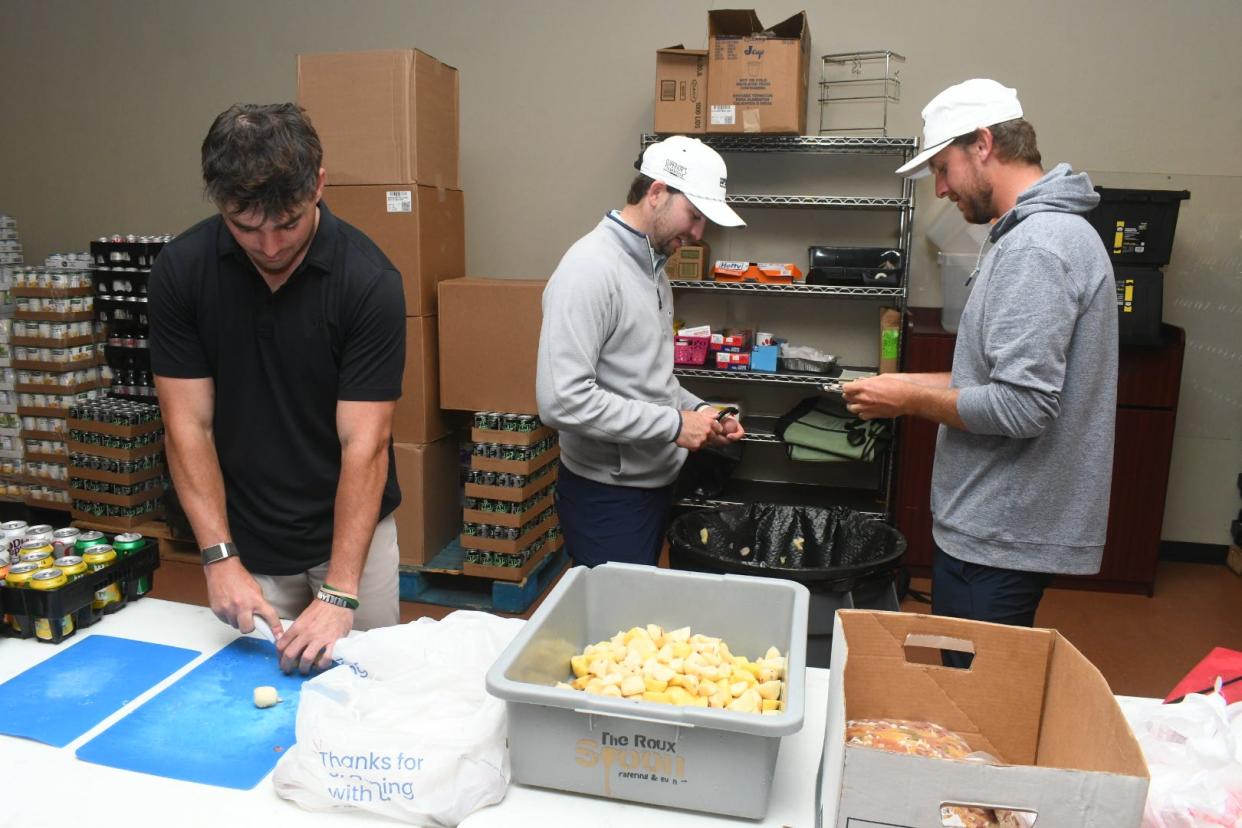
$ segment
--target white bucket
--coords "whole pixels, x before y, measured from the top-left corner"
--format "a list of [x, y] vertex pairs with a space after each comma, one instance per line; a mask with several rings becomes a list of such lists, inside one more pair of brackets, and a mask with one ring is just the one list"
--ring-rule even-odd
[[959, 254], [939, 253], [937, 259], [940, 269], [943, 301], [941, 312], [941, 325], [947, 332], [957, 332], [961, 315], [974, 282], [970, 278], [978, 258], [978, 254]]

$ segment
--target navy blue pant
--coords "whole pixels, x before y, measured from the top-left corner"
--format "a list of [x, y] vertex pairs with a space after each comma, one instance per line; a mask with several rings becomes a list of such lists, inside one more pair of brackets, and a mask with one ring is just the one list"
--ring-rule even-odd
[[673, 485], [649, 489], [604, 484], [576, 475], [562, 464], [558, 473], [556, 503], [567, 551], [576, 564], [592, 567], [609, 561], [653, 565], [657, 564], [668, 524], [673, 498]]
[[[937, 615], [1029, 627], [1033, 626], [1036, 612], [1046, 587], [1053, 576], [1049, 574], [1003, 569], [962, 561], [947, 554], [936, 545], [934, 551], [932, 586], [932, 613]], [[964, 667], [969, 666], [969, 657], [946, 651], [942, 655], [945, 666]]]

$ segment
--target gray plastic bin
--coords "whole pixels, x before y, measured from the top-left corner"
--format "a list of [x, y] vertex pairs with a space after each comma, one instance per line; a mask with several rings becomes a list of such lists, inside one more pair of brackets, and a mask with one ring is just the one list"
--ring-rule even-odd
[[[803, 721], [808, 590], [800, 584], [780, 579], [663, 570], [652, 567], [612, 563], [569, 570], [488, 672], [487, 691], [507, 702], [512, 779], [519, 783], [665, 806], [759, 819], [766, 813], [781, 737], [800, 731]], [[772, 645], [787, 657], [786, 709], [779, 715], [746, 714], [713, 709], [680, 707], [592, 695], [553, 687], [571, 677], [570, 657], [622, 630], [654, 623], [670, 630], [689, 625], [693, 632], [723, 638], [734, 654], [758, 659]]]

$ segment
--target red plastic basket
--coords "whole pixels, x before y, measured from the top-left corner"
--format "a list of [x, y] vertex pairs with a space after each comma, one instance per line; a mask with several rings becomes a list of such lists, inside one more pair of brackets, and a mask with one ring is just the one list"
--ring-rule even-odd
[[674, 363], [680, 365], [691, 365], [700, 366], [705, 364], [710, 344], [710, 337], [679, 336], [675, 336], [674, 347]]

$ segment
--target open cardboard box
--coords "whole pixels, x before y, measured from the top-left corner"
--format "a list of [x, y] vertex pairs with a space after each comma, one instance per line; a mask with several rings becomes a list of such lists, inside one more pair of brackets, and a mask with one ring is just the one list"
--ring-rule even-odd
[[[840, 828], [899, 828], [942, 825], [940, 807], [947, 804], [1005, 808], [1034, 814], [1036, 828], [1068, 828], [1072, 826], [1140, 826], [1150, 777], [1142, 753], [1104, 678], [1090, 662], [1055, 630], [1014, 627], [918, 614], [840, 610], [835, 619], [825, 748], [820, 774], [820, 824]], [[897, 754], [844, 744], [845, 721], [864, 718], [902, 719], [934, 722], [962, 736], [975, 751], [983, 751], [1008, 764], [998, 765]], [[971, 669], [961, 670], [908, 660], [910, 647], [973, 651]]]

